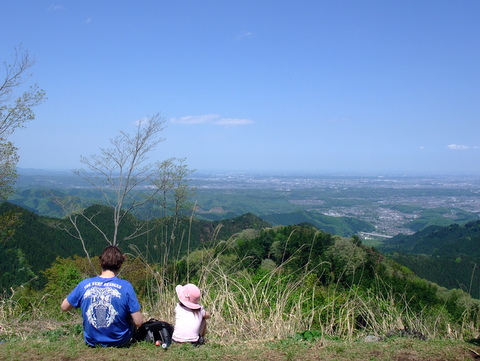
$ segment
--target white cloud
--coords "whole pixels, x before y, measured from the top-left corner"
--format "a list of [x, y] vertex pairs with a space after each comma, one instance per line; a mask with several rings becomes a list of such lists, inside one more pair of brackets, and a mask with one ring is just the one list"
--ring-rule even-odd
[[190, 125], [195, 124], [210, 124], [224, 126], [238, 126], [252, 124], [253, 120], [248, 119], [234, 118], [224, 118], [219, 115], [215, 114], [204, 114], [206, 115], [190, 116], [186, 116], [178, 118], [173, 118], [169, 120], [173, 123]]
[[238, 34], [236, 38], [238, 40], [240, 40], [250, 37], [254, 35], [252, 32], [246, 31], [242, 33]]
[[65, 10], [65, 7], [61, 5], [55, 4], [51, 4], [53, 5], [50, 5], [49, 9], [54, 11], [61, 10]]
[[244, 31], [239, 33], [234, 36], [227, 38], [227, 41], [236, 42], [242, 41], [246, 39], [254, 36], [254, 33], [253, 33], [249, 31]]
[[449, 149], [454, 150], [462, 150], [469, 149], [470, 147], [466, 145], [459, 145], [455, 144], [451, 144], [447, 146]]
[[223, 118], [214, 122], [215, 124], [222, 125], [232, 126], [245, 125], [252, 124], [253, 122], [252, 120], [248, 119], [243, 119], [227, 118]]
[[198, 124], [209, 123], [213, 121], [215, 119], [219, 118], [220, 116], [216, 114], [205, 114], [207, 115], [191, 116], [186, 116], [178, 118], [173, 118], [169, 120], [173, 123], [186, 124]]
[[147, 117], [143, 117], [141, 118], [140, 118], [134, 121], [134, 125], [137, 126], [142, 126], [148, 122], [149, 118]]

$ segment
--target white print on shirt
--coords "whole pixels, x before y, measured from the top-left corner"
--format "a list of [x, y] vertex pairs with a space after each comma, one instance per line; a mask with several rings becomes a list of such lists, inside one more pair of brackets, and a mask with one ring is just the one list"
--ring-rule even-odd
[[113, 306], [111, 302], [112, 298], [115, 297], [121, 298], [120, 292], [116, 288], [102, 287], [93, 287], [85, 291], [84, 298], [92, 298], [92, 301], [86, 312], [88, 322], [95, 328], [109, 327], [112, 323], [118, 313]]

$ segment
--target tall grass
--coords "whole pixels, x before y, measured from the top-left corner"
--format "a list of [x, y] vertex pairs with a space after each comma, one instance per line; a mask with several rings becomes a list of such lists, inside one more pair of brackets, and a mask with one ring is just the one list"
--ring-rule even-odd
[[[308, 330], [317, 330], [323, 338], [339, 338], [353, 341], [371, 334], [381, 338], [400, 336], [424, 339], [429, 338], [447, 338], [458, 339], [478, 337], [479, 322], [478, 315], [474, 318], [468, 309], [464, 313], [462, 319], [453, 320], [444, 307], [426, 308], [420, 311], [414, 311], [410, 305], [412, 301], [403, 296], [395, 295], [380, 279], [376, 280], [385, 290], [380, 293], [354, 286], [346, 290], [338, 284], [326, 285], [320, 284], [315, 269], [304, 269], [293, 272], [288, 267], [289, 260], [284, 261], [280, 266], [266, 267], [259, 272], [250, 272], [246, 269], [227, 266], [221, 250], [204, 250], [198, 255], [196, 261], [200, 266], [193, 277], [203, 294], [202, 302], [206, 309], [212, 313], [212, 318], [208, 322], [208, 339], [220, 344], [232, 344], [239, 341], [259, 341], [285, 339]], [[174, 318], [173, 309], [177, 301], [174, 289], [176, 283], [187, 283], [191, 279], [179, 280], [172, 276], [167, 280], [164, 272], [156, 272], [154, 278], [155, 288], [155, 297], [147, 300], [144, 310], [148, 315], [173, 322]], [[229, 247], [230, 239], [225, 247]]]
[[20, 287], [9, 294], [4, 293], [0, 299], [0, 339], [19, 338], [23, 340], [27, 339], [33, 334], [57, 328], [59, 323], [54, 311], [49, 302], [50, 295], [46, 294], [42, 294], [35, 292], [33, 293], [28, 289]]
[[[194, 282], [202, 289], [202, 303], [212, 316], [208, 322], [208, 340], [220, 344], [228, 345], [241, 341], [253, 342], [284, 339], [309, 330], [315, 330], [324, 338], [339, 338], [352, 341], [371, 334], [383, 338], [397, 335], [422, 338], [449, 338], [454, 339], [477, 338], [480, 322], [479, 317], [474, 308], [467, 308], [461, 319], [453, 320], [444, 307], [438, 306], [415, 311], [410, 306], [412, 300], [393, 294], [388, 285], [376, 280], [384, 292], [376, 292], [355, 286], [346, 289], [338, 284], [323, 285], [319, 281], [318, 269], [301, 269], [294, 271], [288, 267], [290, 260], [286, 260], [279, 266], [267, 263], [254, 273], [237, 265], [246, 260], [230, 260], [223, 252], [234, 244], [234, 238], [218, 245], [216, 249], [206, 249], [187, 256], [190, 271], [185, 279], [180, 279], [174, 268], [165, 272], [167, 265], [151, 266], [138, 251], [135, 258], [143, 264], [147, 284], [147, 291], [142, 298], [142, 311], [146, 319], [153, 317], [174, 323], [174, 308], [177, 301], [175, 285], [179, 283]], [[60, 319], [59, 300], [52, 304], [48, 295], [40, 293], [34, 295], [19, 292], [0, 298], [0, 338], [15, 335], [24, 338], [29, 336], [20, 332], [17, 323], [22, 320], [39, 322]], [[70, 321], [80, 322], [79, 312], [70, 315]], [[53, 323], [42, 327], [54, 327]]]

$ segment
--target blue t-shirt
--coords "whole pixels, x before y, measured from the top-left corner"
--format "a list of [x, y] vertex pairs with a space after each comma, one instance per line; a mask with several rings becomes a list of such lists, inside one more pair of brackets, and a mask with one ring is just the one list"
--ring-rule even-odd
[[93, 277], [80, 282], [67, 298], [68, 302], [76, 308], [80, 307], [82, 311], [84, 333], [84, 337], [87, 344], [93, 346], [97, 345], [108, 346], [122, 346], [132, 338], [133, 326], [130, 315], [140, 310], [140, 306], [132, 286], [128, 281], [120, 279], [116, 277], [111, 278]]

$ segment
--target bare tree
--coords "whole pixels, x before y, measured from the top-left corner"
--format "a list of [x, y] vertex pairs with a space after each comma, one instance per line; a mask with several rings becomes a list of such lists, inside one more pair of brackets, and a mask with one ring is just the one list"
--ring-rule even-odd
[[194, 207], [189, 201], [194, 189], [194, 188], [187, 183], [192, 172], [184, 163], [185, 159], [181, 159], [171, 158], [161, 163], [158, 168], [159, 172], [154, 181], [154, 185], [161, 193], [155, 199], [161, 211], [161, 216], [164, 221], [162, 225], [163, 258], [164, 264], [170, 255], [169, 252], [173, 249], [180, 220], [186, 216], [192, 214]]
[[[114, 233], [110, 239], [102, 230], [96, 227], [102, 234], [108, 243], [114, 245], [118, 245], [118, 227], [126, 215], [152, 198], [159, 191], [155, 188], [147, 197], [127, 199], [133, 190], [142, 186], [146, 188], [156, 175], [156, 168], [151, 164], [144, 164], [148, 159], [148, 155], [162, 139], [157, 136], [163, 129], [164, 120], [157, 114], [144, 120], [137, 122], [137, 128], [133, 136], [123, 131], [115, 138], [111, 140], [112, 148], [101, 149], [99, 154], [88, 157], [82, 156], [81, 161], [88, 169], [77, 169], [73, 172], [89, 183], [102, 194], [107, 205], [113, 208]], [[92, 219], [88, 218], [89, 222], [94, 226]]]
[[[82, 203], [78, 198], [70, 198], [57, 199], [57, 203], [62, 205], [73, 228], [65, 228], [71, 235], [80, 240], [88, 257], [85, 241], [79, 221], [84, 220], [98, 231], [106, 242], [111, 245], [117, 245], [122, 241], [130, 240], [151, 231], [152, 227], [158, 226], [156, 222], [139, 222], [131, 233], [119, 240], [119, 228], [126, 217], [141, 210], [149, 202], [153, 202], [164, 211], [156, 216], [173, 217], [175, 226], [187, 200], [186, 195], [189, 187], [186, 181], [191, 172], [183, 163], [183, 159], [171, 158], [161, 162], [149, 162], [149, 156], [160, 142], [165, 140], [158, 135], [164, 128], [165, 121], [158, 113], [138, 122], [134, 133], [130, 134], [122, 131], [119, 135], [111, 140], [112, 148], [102, 148], [98, 154], [87, 157], [82, 156], [81, 161], [85, 168], [74, 170], [75, 173], [101, 193], [104, 202], [113, 212], [113, 234], [108, 234], [96, 220], [97, 213], [87, 214], [85, 210], [87, 205]], [[175, 204], [172, 209], [171, 203]]]

